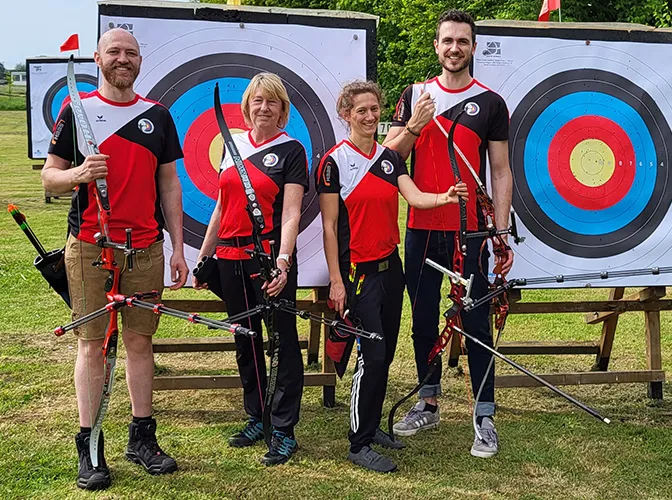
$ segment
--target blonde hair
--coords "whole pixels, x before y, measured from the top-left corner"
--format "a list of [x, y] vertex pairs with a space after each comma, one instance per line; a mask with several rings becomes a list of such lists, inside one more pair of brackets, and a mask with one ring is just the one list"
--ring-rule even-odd
[[278, 125], [279, 128], [284, 128], [289, 120], [290, 108], [290, 100], [286, 89], [279, 76], [272, 73], [263, 72], [256, 75], [252, 78], [243, 95], [241, 105], [241, 110], [245, 121], [248, 126], [252, 127], [252, 124], [249, 110], [251, 101], [260, 89], [264, 97], [277, 100], [282, 103], [282, 109]]
[[383, 106], [383, 97], [382, 92], [378, 84], [372, 81], [356, 80], [345, 85], [342, 89], [337, 100], [336, 109], [339, 117], [344, 119], [352, 109], [354, 105], [354, 97], [361, 94], [370, 93], [376, 97], [379, 105]]

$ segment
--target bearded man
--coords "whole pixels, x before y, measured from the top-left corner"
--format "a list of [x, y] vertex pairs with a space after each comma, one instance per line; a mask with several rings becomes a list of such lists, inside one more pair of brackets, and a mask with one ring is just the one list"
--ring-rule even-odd
[[[45, 190], [61, 192], [76, 188], [68, 218], [69, 237], [66, 245], [65, 260], [73, 311], [73, 320], [104, 306], [107, 302], [104, 286], [109, 273], [92, 264], [101, 253], [95, 236], [100, 230], [94, 192], [96, 179], [107, 178], [111, 213], [109, 224], [110, 239], [116, 243], [125, 243], [127, 227], [131, 229], [133, 247], [137, 249], [132, 273], [126, 268], [123, 252], [115, 250], [115, 259], [122, 270], [119, 285], [120, 293], [128, 295], [141, 291], [162, 290], [164, 283], [163, 229], [169, 232], [173, 251], [170, 264], [174, 290], [185, 284], [188, 272], [183, 252], [181, 187], [176, 172], [176, 160], [183, 157], [174, 123], [166, 107], [135, 94], [133, 85], [139, 73], [142, 60], [137, 40], [124, 29], [112, 29], [101, 36], [94, 57], [102, 75], [101, 88], [81, 98], [101, 154], [87, 156], [86, 144], [77, 126], [70, 103], [64, 106], [56, 123], [46, 163], [41, 173]], [[122, 336], [126, 351], [126, 378], [131, 400], [133, 420], [130, 424], [126, 457], [152, 474], [173, 473], [177, 468], [177, 463], [158, 446], [156, 435], [156, 422], [152, 417], [152, 387], [154, 368], [152, 337], [158, 326], [158, 316], [150, 311], [127, 307], [121, 309], [123, 327]], [[102, 431], [99, 440], [97, 467], [92, 466], [89, 446], [92, 426], [100, 403], [104, 374], [102, 347], [109, 318], [105, 315], [74, 329], [79, 344], [75, 372], [75, 386], [79, 411], [80, 431], [75, 438], [79, 458], [78, 487], [90, 490], [107, 488], [112, 483], [105, 459]]]

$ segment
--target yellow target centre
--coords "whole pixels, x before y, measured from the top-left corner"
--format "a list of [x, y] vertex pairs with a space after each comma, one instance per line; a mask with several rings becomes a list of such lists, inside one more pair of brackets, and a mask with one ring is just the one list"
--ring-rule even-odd
[[[209, 156], [210, 162], [213, 168], [218, 172], [220, 167], [224, 145], [223, 137], [222, 137], [221, 133], [216, 135], [212, 141], [209, 148]], [[232, 128], [230, 130], [232, 135], [247, 132], [243, 129]]]
[[615, 157], [612, 151], [603, 141], [595, 139], [587, 139], [577, 144], [571, 153], [570, 158], [570, 166], [572, 173], [577, 180], [583, 184], [590, 187], [598, 187], [605, 184], [613, 175], [615, 168]]

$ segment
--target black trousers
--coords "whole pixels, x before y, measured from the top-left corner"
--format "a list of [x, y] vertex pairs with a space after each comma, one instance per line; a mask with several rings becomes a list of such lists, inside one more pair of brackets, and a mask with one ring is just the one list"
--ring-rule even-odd
[[[413, 313], [413, 340], [416, 364], [419, 381], [423, 380], [428, 370], [428, 357], [438, 337], [439, 327], [441, 292], [443, 274], [423, 262], [428, 258], [447, 268], [452, 269], [455, 232], [448, 232], [407, 229], [405, 244], [405, 268], [409, 294]], [[486, 247], [481, 255], [482, 238], [467, 239], [467, 255], [464, 261], [464, 276], [474, 275], [471, 297], [475, 299], [482, 297], [488, 292], [488, 282], [479, 269], [479, 261], [483, 270], [487, 273], [489, 262], [489, 252]], [[488, 345], [493, 345], [489, 316], [489, 304], [484, 304], [468, 313], [462, 312], [461, 317], [464, 330]], [[467, 340], [468, 360], [473, 393], [476, 394], [482, 382], [491, 357], [489, 352]], [[494, 393], [494, 366], [489, 372], [476, 411], [477, 416], [491, 416], [495, 414]], [[441, 394], [441, 367], [439, 366], [428, 382], [419, 392], [420, 397], [431, 397]]]
[[[277, 386], [272, 406], [271, 422], [274, 427], [291, 433], [299, 420], [300, 406], [303, 388], [304, 366], [297, 333], [296, 316], [276, 310], [274, 319], [275, 327], [279, 334], [280, 344]], [[239, 323], [245, 326], [251, 328], [259, 334], [253, 340], [244, 336], [235, 336], [236, 348], [236, 359], [243, 388], [245, 412], [251, 417], [260, 420], [263, 412], [263, 401], [267, 383], [267, 374], [263, 347], [262, 320], [261, 315], [256, 315]], [[262, 280], [258, 278], [253, 280], [250, 276], [259, 272], [259, 267], [255, 260], [231, 260], [217, 259], [224, 298], [229, 315], [236, 315], [263, 303]], [[279, 297], [290, 301], [295, 305], [297, 285], [297, 268], [293, 265], [288, 274], [288, 280]]]
[[370, 445], [381, 420], [382, 408], [386, 393], [390, 365], [394, 358], [398, 338], [405, 281], [400, 258], [396, 249], [389, 257], [389, 266], [387, 270], [364, 275], [359, 294], [354, 295], [358, 282], [351, 283], [347, 273], [343, 272], [350, 305], [355, 300], [354, 313], [361, 321], [361, 325], [365, 330], [382, 334], [384, 339], [380, 341], [358, 339], [357, 365], [352, 382], [350, 409], [350, 428], [349, 435], [351, 452], [358, 453], [362, 447]]

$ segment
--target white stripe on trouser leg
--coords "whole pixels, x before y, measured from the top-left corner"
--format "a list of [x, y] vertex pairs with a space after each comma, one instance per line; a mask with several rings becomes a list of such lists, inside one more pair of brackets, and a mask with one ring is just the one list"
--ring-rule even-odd
[[359, 395], [361, 385], [361, 381], [364, 371], [363, 355], [362, 355], [361, 350], [358, 354], [357, 363], [357, 370], [353, 376], [353, 379], [351, 393], [350, 410], [351, 428], [354, 433], [358, 432], [359, 422], [359, 415], [358, 411]]

